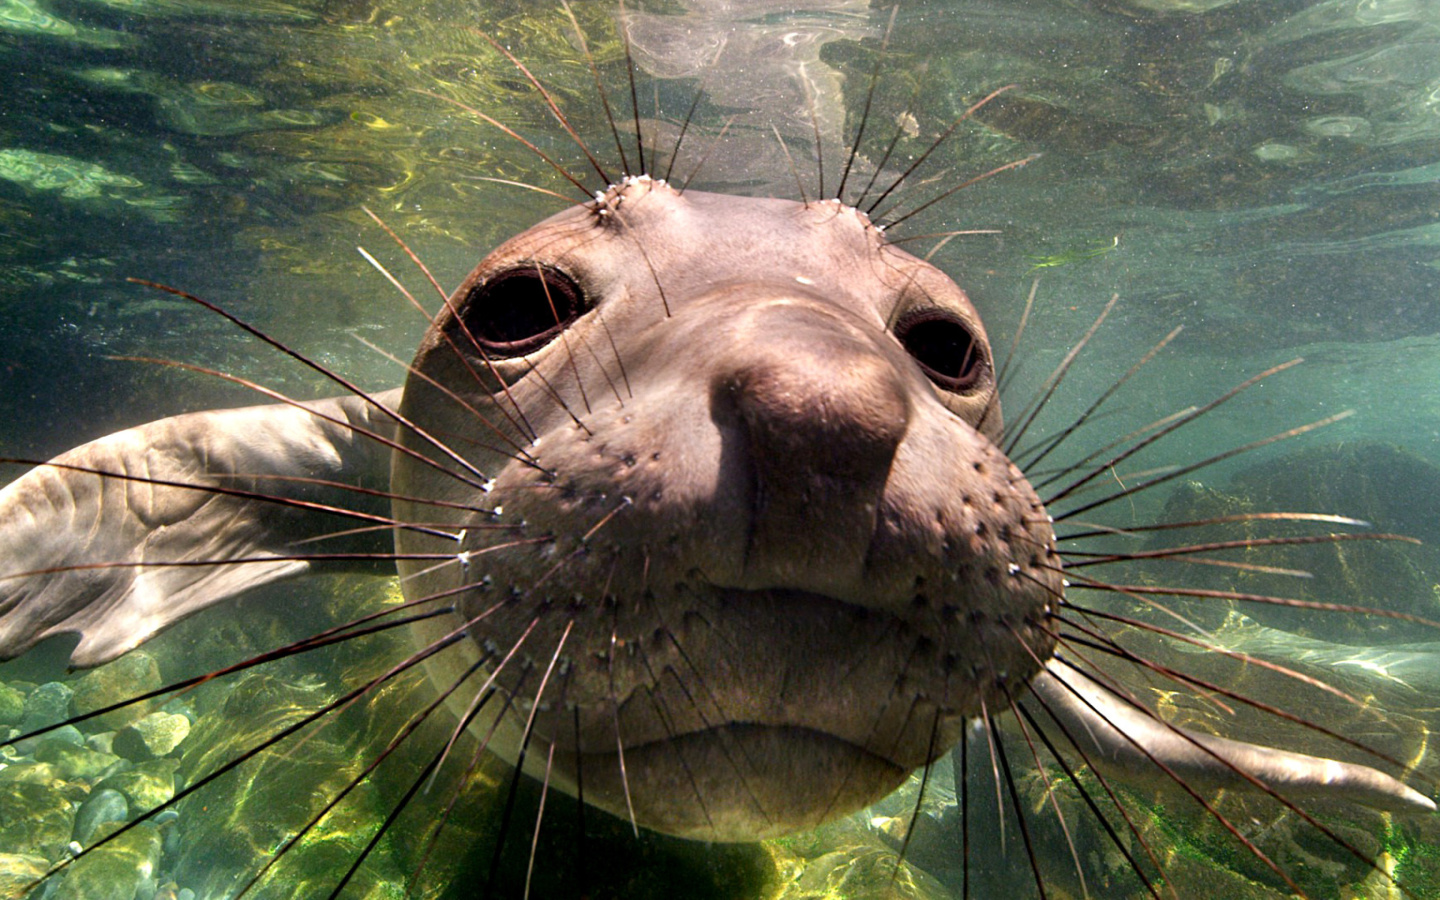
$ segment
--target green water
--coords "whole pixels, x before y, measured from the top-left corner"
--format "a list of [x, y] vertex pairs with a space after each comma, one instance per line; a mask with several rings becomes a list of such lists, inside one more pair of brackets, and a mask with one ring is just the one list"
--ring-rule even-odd
[[[1009, 406], [1017, 410], [1115, 292], [1122, 300], [1057, 399], [1056, 422], [1082, 407], [1176, 324], [1185, 329], [1082, 444], [1088, 449], [1187, 405], [1203, 403], [1259, 371], [1301, 355], [1306, 364], [1268, 380], [1177, 441], [1173, 458], [1189, 460], [1344, 411], [1355, 413], [1329, 428], [1188, 479], [1221, 491], [1244, 466], [1295, 450], [1382, 442], [1420, 463], [1440, 464], [1440, 6], [1423, 0], [1079, 0], [904, 3], [882, 60], [878, 55], [889, 12], [856, 2], [754, 3], [740, 9], [677, 0], [632, 5], [643, 127], [667, 149], [701, 78], [708, 89], [676, 172], [702, 187], [794, 196], [799, 190], [770, 129], [783, 133], [807, 194], [817, 185], [808, 108], [814, 107], [832, 189], [878, 58], [881, 72], [864, 154], [873, 163], [900, 127], [893, 175], [980, 96], [1010, 83], [1017, 86], [959, 128], [904, 192], [876, 211], [903, 213], [967, 178], [1036, 153], [1032, 163], [965, 189], [899, 226], [896, 237], [964, 228], [1000, 232], [955, 238], [934, 257], [977, 301], [997, 346], [1007, 346], [1033, 278], [1041, 282]], [[584, 57], [559, 6], [491, 2], [0, 0], [0, 455], [40, 458], [126, 425], [193, 408], [250, 402], [243, 390], [200, 376], [112, 357], [146, 356], [200, 363], [308, 397], [334, 393], [322, 380], [184, 301], [125, 282], [127, 276], [165, 282], [211, 299], [368, 387], [393, 386], [404, 373], [354, 337], [407, 357], [426, 323], [354, 249], [371, 250], [433, 308], [424, 281], [362, 207], [380, 215], [450, 287], [501, 239], [564, 207], [564, 200], [484, 179], [519, 181], [581, 199], [560, 175], [508, 136], [436, 95], [472, 106], [516, 129], [594, 189], [599, 180], [517, 70], [484, 40], [488, 33], [523, 57], [607, 165], [617, 158]], [[373, 785], [291, 877], [296, 896], [325, 896], [328, 876], [405, 785]], [[1376, 595], [1339, 601], [1423, 609], [1440, 587], [1424, 550], [1371, 563], [1360, 583]], [[1417, 896], [1440, 896], [1434, 823], [1379, 826], [1367, 819], [1352, 826], [1358, 843], [1390, 840]], [[1380, 697], [1401, 732], [1391, 752], [1413, 755], [1437, 714], [1407, 668]], [[574, 8], [614, 98], [626, 93], [623, 54], [611, 4], [579, 2]], [[1418, 467], [1409, 482], [1385, 482], [1376, 527], [1424, 536], [1432, 484]], [[214, 855], [215, 880], [203, 882], [200, 850], [167, 851], [166, 874], [183, 871], [201, 897], [284, 837], [276, 831]], [[1177, 859], [1261, 879], [1210, 833], [1189, 834], [1157, 811], [1155, 831]], [[283, 706], [303, 710], [322, 691], [374, 662], [338, 660], [275, 674]], [[1277, 839], [1291, 865], [1326, 874], [1337, 897], [1367, 878], [1307, 844]], [[355, 896], [396, 896], [415, 859], [386, 845]], [[175, 638], [154, 651], [169, 678], [223, 663]], [[312, 770], [358, 758], [363, 741], [383, 746], [379, 725], [317, 748]], [[0, 680], [47, 681], [60, 668], [50, 659], [0, 670]], [[1246, 809], [1252, 832], [1274, 835], [1296, 827], [1284, 815]], [[1149, 522], [1169, 497], [1163, 489], [1115, 517]], [[279, 618], [259, 630], [274, 641], [316, 625]], [[1379, 628], [1366, 640], [1404, 645], [1428, 638]], [[1050, 835], [1056, 872], [1071, 866], [1062, 836]], [[753, 859], [714, 864], [739, 884]], [[1117, 480], [1171, 459], [1155, 457], [1112, 473]], [[1339, 727], [1367, 728], [1343, 710], [1324, 710]], [[362, 602], [329, 585], [325, 603]], [[814, 94], [808, 106], [794, 79], [803, 70]], [[476, 815], [448, 851], [461, 856]], [[1007, 856], [1029, 881], [1011, 833]], [[1404, 665], [1427, 672], [1423, 646]], [[253, 821], [274, 798], [258, 791]], [[1313, 635], [1357, 643], [1351, 631]], [[1316, 503], [1362, 502], [1320, 493]], [[1238, 623], [1234, 641], [1258, 640]]]

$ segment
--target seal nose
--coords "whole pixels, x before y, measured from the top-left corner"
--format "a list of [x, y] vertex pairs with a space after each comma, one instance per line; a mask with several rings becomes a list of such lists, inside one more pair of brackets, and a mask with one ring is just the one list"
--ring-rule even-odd
[[821, 301], [785, 301], [765, 305], [743, 328], [728, 366], [712, 378], [712, 402], [717, 421], [729, 420], [752, 478], [751, 523], [743, 576], [755, 587], [792, 587], [847, 595], [862, 573], [886, 482], [910, 417], [909, 401], [902, 376], [863, 325], [840, 318]]

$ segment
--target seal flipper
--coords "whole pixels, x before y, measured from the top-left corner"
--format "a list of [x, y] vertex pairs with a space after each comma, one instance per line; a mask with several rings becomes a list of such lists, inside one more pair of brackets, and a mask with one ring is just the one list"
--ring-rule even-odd
[[1314, 798], [1347, 799], [1379, 810], [1397, 812], [1435, 812], [1436, 803], [1394, 778], [1370, 767], [1336, 761], [1208, 735], [1172, 726], [1135, 707], [1069, 665], [1053, 658], [1029, 687], [1094, 766], [1133, 785], [1174, 786], [1170, 778], [1151, 759], [1157, 760], [1192, 787], [1259, 790], [1234, 770], [1242, 770], [1288, 799]]
[[[24, 474], [0, 492], [0, 658], [15, 657], [52, 634], [80, 634], [71, 662], [88, 667], [113, 659], [183, 617], [262, 584], [311, 572], [316, 564], [296, 557], [293, 541], [354, 528], [355, 522], [321, 510], [284, 503], [288, 498], [384, 516], [389, 505], [377, 498], [317, 484], [321, 480], [384, 490], [389, 481], [389, 448], [356, 430], [391, 433], [394, 425], [363, 398], [345, 397], [309, 402], [302, 408], [283, 404], [191, 413], [148, 423], [94, 440]], [[378, 529], [314, 547], [314, 553], [392, 550], [389, 529]], [[399, 405], [399, 389], [374, 396], [389, 408]]]

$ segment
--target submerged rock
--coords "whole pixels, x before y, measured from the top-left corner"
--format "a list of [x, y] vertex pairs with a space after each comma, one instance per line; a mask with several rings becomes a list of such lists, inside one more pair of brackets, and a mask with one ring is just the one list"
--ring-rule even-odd
[[137, 764], [130, 770], [110, 775], [95, 785], [95, 791], [110, 789], [122, 793], [137, 812], [154, 809], [169, 800], [175, 795], [175, 773], [180, 761], [172, 759], [159, 759]]
[[15, 688], [0, 683], [0, 726], [18, 725], [22, 718], [24, 711], [25, 696]]
[[136, 762], [142, 762], [170, 754], [190, 734], [190, 721], [183, 715], [161, 712], [157, 712], [146, 716], [124, 727], [116, 733], [112, 746], [116, 754]]
[[0, 847], [24, 848], [25, 852], [41, 855], [53, 862], [62, 858], [71, 839], [76, 807], [66, 795], [63, 783], [32, 783], [24, 781], [0, 781]]
[[21, 853], [0, 853], [0, 898], [16, 898], [23, 897], [26, 891], [48, 868], [49, 862], [42, 857]]
[[59, 682], [49, 682], [35, 688], [25, 699], [20, 726], [22, 733], [54, 724], [67, 718], [74, 691], [69, 685]]
[[83, 846], [90, 846], [97, 838], [109, 833], [128, 819], [129, 805], [124, 795], [114, 789], [97, 789], [81, 804], [76, 817], [72, 833], [73, 839]]
[[49, 900], [132, 900], [151, 897], [156, 890], [156, 871], [160, 862], [161, 840], [156, 828], [148, 823], [142, 823], [74, 861], [50, 895]]
[[89, 780], [98, 778], [105, 774], [121, 761], [119, 757], [102, 753], [56, 739], [44, 740], [36, 750], [35, 755], [36, 761], [52, 763], [64, 778], [72, 780], [81, 779]]
[[[71, 703], [73, 715], [81, 715], [125, 701], [137, 695], [161, 687], [162, 680], [159, 668], [153, 657], [144, 651], [133, 651], [111, 662], [90, 671], [74, 683], [74, 693]], [[87, 731], [101, 731], [119, 729], [145, 716], [158, 705], [155, 700], [144, 703], [130, 704], [96, 717], [88, 723]]]

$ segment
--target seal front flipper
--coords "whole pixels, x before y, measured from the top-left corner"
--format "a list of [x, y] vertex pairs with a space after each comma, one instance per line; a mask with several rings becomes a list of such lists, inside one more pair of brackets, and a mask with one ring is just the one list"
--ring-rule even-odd
[[[293, 405], [261, 406], [191, 413], [151, 422], [92, 441], [24, 474], [0, 493], [0, 659], [19, 655], [41, 640], [63, 632], [81, 635], [70, 661], [79, 666], [97, 665], [120, 655], [180, 618], [260, 585], [314, 570], [315, 562], [294, 558], [303, 553], [384, 553], [392, 549], [389, 529], [362, 530], [356, 535], [295, 548], [294, 541], [354, 529], [357, 521], [316, 508], [323, 505], [384, 516], [388, 504], [371, 496], [317, 483], [333, 482], [385, 490], [389, 477], [389, 448], [360, 431], [391, 434], [394, 423], [361, 397], [344, 397]], [[398, 406], [400, 390], [374, 396], [388, 407]]]
[[1379, 810], [1399, 812], [1435, 812], [1436, 803], [1394, 778], [1372, 768], [1208, 735], [1171, 725], [1134, 706], [1064, 662], [1053, 658], [1029, 687], [1055, 719], [1037, 714], [1036, 721], [1055, 723], [1078, 745], [1093, 766], [1132, 785], [1146, 784], [1159, 788], [1173, 788], [1176, 782], [1154, 763], [1159, 762], [1181, 781], [1197, 789], [1220, 788], [1254, 791], [1260, 790], [1235, 770], [1241, 770], [1292, 801], [1307, 798], [1348, 799]]

